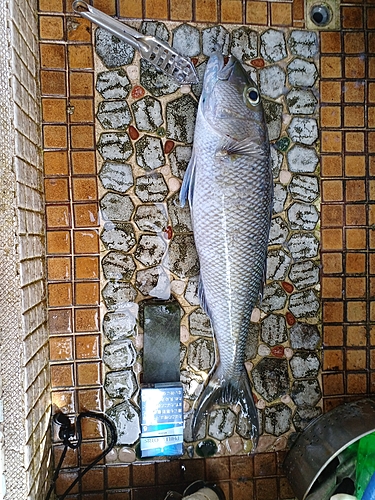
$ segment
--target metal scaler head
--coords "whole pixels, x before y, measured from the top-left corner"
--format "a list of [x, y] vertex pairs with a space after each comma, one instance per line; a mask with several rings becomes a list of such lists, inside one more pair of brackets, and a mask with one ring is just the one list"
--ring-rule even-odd
[[105, 29], [122, 40], [126, 42], [140, 52], [141, 56], [152, 64], [158, 69], [173, 78], [179, 85], [188, 84], [195, 84], [199, 82], [194, 66], [189, 58], [183, 57], [177, 52], [167, 43], [155, 37], [143, 35], [136, 30], [89, 5], [84, 0], [75, 0], [72, 5], [74, 11], [78, 14]]

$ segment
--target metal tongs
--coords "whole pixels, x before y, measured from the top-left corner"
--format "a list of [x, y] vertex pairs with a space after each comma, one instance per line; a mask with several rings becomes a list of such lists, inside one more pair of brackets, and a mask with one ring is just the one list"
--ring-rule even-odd
[[92, 22], [105, 29], [138, 50], [143, 58], [147, 60], [158, 69], [175, 79], [180, 85], [185, 84], [194, 84], [198, 83], [198, 78], [193, 64], [190, 59], [182, 56], [177, 52], [167, 43], [155, 37], [143, 35], [136, 30], [89, 5], [84, 0], [75, 0], [72, 5], [74, 11]]

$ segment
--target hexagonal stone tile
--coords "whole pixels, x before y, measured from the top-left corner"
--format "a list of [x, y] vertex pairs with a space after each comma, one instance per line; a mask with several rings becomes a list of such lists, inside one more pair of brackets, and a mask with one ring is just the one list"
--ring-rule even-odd
[[134, 209], [134, 205], [130, 197], [122, 195], [115, 193], [107, 192], [100, 201], [100, 205], [101, 213], [103, 219], [108, 220], [119, 222], [126, 222], [130, 220]]
[[136, 317], [131, 311], [130, 307], [113, 312], [107, 312], [104, 317], [103, 322], [103, 329], [104, 333], [108, 339], [112, 342], [119, 340], [123, 340], [127, 337], [133, 336], [135, 332], [136, 322]]
[[132, 103], [132, 109], [138, 130], [152, 132], [156, 131], [163, 123], [162, 109], [161, 104], [158, 100], [150, 96], [147, 96]]
[[169, 216], [171, 220], [174, 233], [191, 232], [192, 230], [192, 226], [190, 210], [188, 204], [187, 204], [182, 208], [179, 203], [179, 195], [177, 194], [168, 200], [168, 210]]
[[131, 165], [124, 163], [109, 162], [105, 162], [102, 167], [99, 173], [99, 177], [104, 188], [110, 190], [117, 191], [121, 193], [125, 193], [129, 188], [133, 186], [134, 182], [133, 176], [132, 169]]
[[134, 363], [136, 358], [136, 352], [133, 345], [132, 341], [128, 339], [119, 341], [104, 345], [103, 356], [103, 360], [110, 369], [115, 370], [131, 367]]
[[291, 327], [290, 331], [290, 335], [291, 347], [294, 349], [316, 350], [320, 346], [321, 340], [320, 336], [319, 331], [316, 325], [305, 323], [297, 323]]
[[180, 371], [180, 380], [183, 385], [184, 398], [191, 399], [196, 399], [201, 387], [203, 383], [203, 378], [199, 375], [195, 373], [188, 369]]
[[105, 132], [100, 135], [99, 140], [97, 144], [97, 148], [104, 160], [118, 162], [124, 162], [132, 155], [133, 151], [133, 147], [129, 137], [126, 132], [122, 133], [110, 132]]
[[168, 42], [170, 34], [165, 24], [161, 22], [157, 21], [143, 21], [141, 25], [140, 32], [148, 36], [153, 36], [158, 38], [161, 40]]
[[179, 87], [171, 77], [166, 74], [161, 72], [153, 65], [146, 60], [141, 59], [140, 64], [140, 84], [152, 94], [156, 97], [158, 97], [171, 94], [177, 91]]
[[106, 411], [107, 415], [114, 421], [117, 431], [117, 445], [132, 445], [138, 440], [140, 432], [139, 414], [131, 402], [126, 401], [112, 407]]
[[292, 314], [297, 318], [311, 318], [315, 317], [318, 311], [320, 306], [320, 302], [314, 291], [310, 289], [305, 291], [299, 292], [291, 295], [289, 302], [289, 309]]
[[130, 64], [133, 60], [135, 52], [135, 49], [125, 42], [120, 40], [105, 29], [98, 27], [95, 31], [95, 45], [96, 53], [107, 68], [115, 68]]
[[[236, 432], [243, 438], [246, 440], [252, 440], [254, 436], [254, 429], [250, 419], [249, 419], [247, 415], [242, 412], [240, 412], [238, 416], [238, 420], [236, 428]], [[262, 412], [258, 409], [259, 431], [260, 436], [263, 432], [263, 421]]]
[[149, 135], [145, 135], [140, 139], [137, 142], [135, 146], [136, 152], [136, 160], [138, 165], [146, 170], [154, 170], [164, 165], [165, 163], [165, 159], [161, 139]]
[[187, 24], [182, 24], [173, 30], [173, 41], [172, 45], [174, 49], [182, 55], [190, 57], [198, 56], [200, 53], [200, 34], [199, 30], [195, 27]]
[[171, 289], [170, 284], [170, 280], [169, 276], [166, 272], [162, 266], [158, 266], [150, 268], [143, 270], [138, 270], [136, 278], [136, 285], [138, 290], [145, 296], [150, 296], [155, 297], [166, 300], [170, 298]]
[[273, 282], [264, 287], [263, 297], [260, 305], [261, 309], [266, 313], [283, 309], [286, 303], [287, 297], [285, 292], [281, 286], [277, 283]]
[[184, 414], [184, 422], [185, 420], [184, 429], [184, 442], [191, 442], [204, 439], [206, 435], [206, 419], [207, 418], [203, 417], [202, 422], [197, 431], [195, 436], [193, 436], [193, 425], [192, 420], [194, 416], [194, 411], [189, 412]]
[[274, 140], [279, 138], [281, 132], [282, 122], [283, 105], [280, 103], [263, 99], [263, 105], [268, 132], [269, 140]]
[[124, 69], [121, 68], [116, 70], [102, 72], [98, 74], [96, 84], [96, 90], [101, 94], [104, 99], [126, 99], [128, 95], [131, 88], [131, 84]]
[[293, 142], [297, 142], [302, 144], [311, 145], [317, 140], [318, 136], [318, 129], [316, 120], [312, 118], [308, 118], [294, 117], [291, 122], [288, 128], [288, 133]]
[[195, 120], [197, 109], [197, 105], [193, 98], [188, 93], [168, 103], [166, 107], [167, 131], [167, 137], [170, 139], [186, 143], [192, 143], [194, 134]]
[[318, 198], [319, 194], [319, 186], [318, 179], [312, 176], [294, 175], [288, 187], [289, 191], [291, 195], [294, 199], [310, 203], [314, 201]]
[[293, 382], [291, 393], [291, 397], [294, 403], [298, 406], [304, 407], [307, 406], [315, 406], [320, 400], [322, 396], [321, 390], [318, 381], [313, 379], [312, 380], [308, 379], [309, 380], [298, 380]]
[[104, 387], [109, 397], [114, 398], [118, 398], [127, 399], [131, 398], [137, 389], [137, 384], [134, 372], [131, 370], [122, 370], [118, 371], [108, 372], [105, 377]]
[[199, 276], [192, 276], [188, 281], [185, 292], [185, 298], [190, 305], [198, 305], [200, 304], [198, 294], [198, 290]]
[[310, 62], [304, 60], [299, 58], [295, 58], [287, 67], [288, 80], [291, 86], [298, 87], [312, 87], [315, 83], [318, 76], [318, 72], [316, 67], [314, 63]]
[[309, 259], [317, 256], [318, 254], [319, 243], [313, 234], [303, 233], [298, 232], [292, 235], [288, 242], [288, 248], [290, 252], [292, 257], [295, 261], [300, 260]]
[[288, 194], [287, 187], [279, 183], [275, 183], [274, 185], [274, 189], [273, 212], [276, 213], [280, 213], [283, 211], [285, 202], [286, 202], [287, 196]]
[[267, 279], [278, 280], [284, 280], [287, 275], [291, 260], [289, 256], [282, 250], [272, 250], [268, 252], [267, 261]]
[[135, 265], [132, 256], [118, 251], [111, 251], [104, 256], [101, 262], [104, 275], [105, 279], [109, 280], [113, 280], [130, 281], [135, 270]]
[[315, 378], [319, 375], [320, 362], [319, 358], [315, 353], [307, 352], [296, 352], [290, 360], [290, 365], [293, 376], [296, 379]]
[[120, 250], [126, 252], [128, 251], [135, 245], [136, 241], [132, 225], [130, 224], [116, 224], [112, 223], [106, 223], [101, 234], [101, 239], [106, 249], [111, 250]]
[[199, 307], [190, 314], [188, 318], [189, 322], [189, 328], [190, 334], [194, 336], [207, 337], [212, 337], [213, 335], [210, 320], [206, 313]]
[[219, 440], [225, 439], [229, 437], [233, 434], [236, 421], [236, 415], [231, 409], [227, 408], [224, 408], [212, 411], [209, 416], [208, 428], [208, 432], [210, 436]]
[[260, 324], [256, 323], [250, 323], [247, 335], [245, 350], [245, 358], [244, 356], [245, 361], [250, 360], [256, 357], [259, 344], [260, 330]]
[[239, 28], [232, 31], [232, 38], [230, 50], [233, 55], [240, 61], [244, 61], [248, 59], [253, 59], [257, 57], [257, 33], [251, 30], [247, 27], [244, 26]]
[[170, 270], [180, 278], [196, 276], [199, 271], [199, 264], [193, 237], [192, 235], [175, 235], [172, 240], [169, 248]]
[[130, 283], [122, 282], [115, 282], [110, 281], [106, 285], [102, 291], [103, 299], [108, 310], [113, 311], [124, 308], [130, 302], [134, 302], [136, 298], [137, 294], [136, 290]]
[[316, 33], [312, 31], [300, 30], [295, 30], [291, 32], [288, 40], [288, 44], [291, 50], [292, 54], [300, 56], [307, 58], [313, 58], [318, 52], [318, 38]]
[[292, 420], [292, 410], [286, 405], [282, 403], [277, 404], [265, 408], [264, 413], [264, 429], [266, 433], [276, 436], [279, 436], [289, 431], [291, 426]]
[[213, 341], [208, 339], [199, 339], [190, 343], [188, 347], [188, 363], [190, 367], [197, 371], [209, 371], [212, 367], [214, 363], [215, 359], [215, 351]]
[[229, 47], [230, 35], [228, 31], [222, 26], [218, 25], [202, 29], [202, 44], [203, 46], [202, 51], [205, 56], [209, 56], [219, 47], [222, 54], [227, 55]]
[[261, 336], [262, 340], [272, 347], [284, 343], [287, 339], [287, 333], [286, 324], [284, 316], [272, 314], [269, 314], [263, 321], [261, 325]]
[[297, 290], [301, 290], [308, 287], [315, 285], [319, 283], [319, 266], [315, 263], [310, 260], [299, 262], [294, 263], [291, 267], [289, 274], [290, 279], [293, 283]]
[[280, 217], [276, 217], [272, 219], [271, 224], [269, 240], [270, 245], [282, 244], [286, 241], [289, 231], [287, 223]]
[[272, 98], [276, 98], [282, 95], [284, 92], [286, 77], [285, 73], [282, 68], [276, 65], [272, 65], [266, 67], [259, 72], [260, 84], [260, 89], [262, 94]]
[[113, 101], [103, 101], [99, 103], [97, 115], [96, 116], [103, 128], [108, 129], [113, 129], [122, 130], [126, 129], [132, 120], [132, 116], [130, 112], [129, 106], [125, 100], [115, 100]]
[[314, 173], [319, 161], [315, 148], [306, 147], [298, 145], [295, 145], [288, 151], [287, 156], [288, 165], [291, 172], [298, 173]]
[[298, 115], [302, 114], [305, 115], [312, 114], [315, 112], [317, 104], [317, 100], [314, 94], [310, 90], [298, 89], [292, 89], [287, 95], [286, 100], [287, 104], [290, 114], [294, 114]]
[[135, 188], [135, 192], [139, 199], [143, 202], [161, 202], [165, 199], [168, 194], [168, 188], [164, 179], [163, 175], [159, 173], [152, 173], [151, 175], [141, 176], [136, 179]]
[[269, 358], [267, 357], [262, 359], [252, 370], [252, 376], [255, 389], [261, 397], [263, 397], [266, 401], [271, 402], [284, 395], [289, 393], [289, 377], [287, 360], [279, 358]]
[[260, 39], [261, 43], [260, 50], [261, 55], [266, 61], [271, 62], [276, 62], [281, 60], [287, 57], [287, 52], [286, 45], [283, 33], [281, 31], [277, 31], [273, 29], [269, 29], [261, 35]]
[[154, 266], [160, 263], [166, 250], [166, 245], [164, 240], [162, 236], [146, 235], [142, 235], [139, 241], [135, 254], [136, 259], [144, 265], [147, 266]]
[[172, 174], [182, 180], [186, 170], [190, 159], [192, 150], [191, 146], [176, 146], [169, 156], [170, 163]]
[[168, 216], [166, 212], [165, 207], [161, 204], [154, 204], [152, 205], [141, 205], [137, 207], [135, 215], [134, 220], [138, 227], [142, 231], [154, 232], [158, 233], [162, 231], [168, 224]]
[[293, 420], [294, 425], [297, 432], [302, 432], [311, 421], [316, 419], [321, 415], [322, 411], [320, 407], [301, 407], [296, 410]]
[[207, 65], [207, 61], [204, 61], [204, 62], [195, 67], [198, 79], [199, 80], [197, 84], [193, 84], [192, 87], [193, 94], [195, 95], [197, 99], [199, 99], [202, 93], [204, 76]]
[[272, 144], [270, 148], [271, 158], [271, 165], [273, 176], [273, 178], [277, 178], [279, 175], [283, 160], [283, 154], [274, 147]]
[[294, 202], [287, 211], [291, 229], [302, 229], [307, 231], [311, 231], [315, 228], [317, 223], [319, 219], [319, 213], [314, 205], [307, 204], [300, 202]]

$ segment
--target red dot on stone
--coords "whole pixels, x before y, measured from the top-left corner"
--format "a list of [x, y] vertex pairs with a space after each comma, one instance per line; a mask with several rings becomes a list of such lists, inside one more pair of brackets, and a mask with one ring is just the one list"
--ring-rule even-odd
[[173, 149], [175, 145], [174, 141], [168, 140], [167, 140], [164, 147], [164, 152], [167, 154], [169, 154]]
[[145, 91], [142, 86], [137, 85], [135, 86], [134, 86], [131, 92], [131, 96], [135, 99], [138, 99], [144, 96], [145, 95]]
[[292, 293], [294, 289], [293, 285], [290, 283], [285, 281], [284, 280], [281, 284], [284, 289], [287, 293]]
[[251, 63], [254, 67], [259, 68], [263, 68], [265, 65], [265, 63], [263, 59], [262, 58], [259, 58], [252, 60]]
[[281, 345], [277, 346], [276, 346], [272, 348], [271, 347], [271, 352], [273, 356], [278, 357], [280, 358], [284, 356], [284, 347]]
[[286, 314], [286, 319], [287, 323], [289, 326], [293, 326], [296, 322], [296, 320], [292, 313], [288, 312]]
[[134, 140], [138, 139], [139, 135], [140, 135], [136, 128], [134, 126], [130, 125], [128, 130], [129, 132], [129, 134], [132, 140]]

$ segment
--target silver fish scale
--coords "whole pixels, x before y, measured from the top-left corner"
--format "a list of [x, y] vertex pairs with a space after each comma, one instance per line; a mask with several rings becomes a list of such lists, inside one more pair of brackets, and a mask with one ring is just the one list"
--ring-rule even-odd
[[[272, 176], [270, 167], [267, 135], [262, 117], [258, 117], [258, 123], [253, 124], [252, 135], [258, 135], [255, 146], [261, 147], [262, 153], [257, 155], [217, 155], [223, 140], [206, 121], [200, 108], [197, 118], [195, 142], [196, 165], [192, 206], [194, 236], [201, 267], [201, 282], [203, 286], [206, 309], [211, 320], [220, 356], [219, 372], [224, 380], [235, 377], [243, 370], [244, 356], [251, 314], [260, 292], [263, 280], [270, 223], [270, 207], [272, 203]], [[244, 130], [247, 126], [242, 122]], [[197, 130], [201, 132], [197, 138]]]

